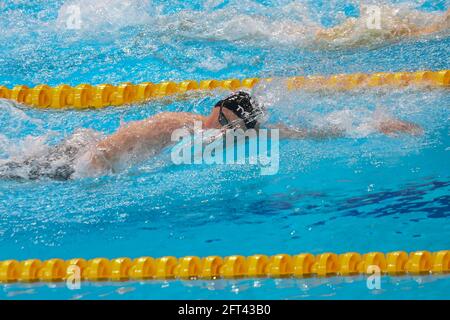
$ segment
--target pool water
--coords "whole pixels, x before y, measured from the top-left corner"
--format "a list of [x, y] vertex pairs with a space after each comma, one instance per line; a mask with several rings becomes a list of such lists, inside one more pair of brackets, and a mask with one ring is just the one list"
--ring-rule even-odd
[[[323, 91], [286, 91], [280, 78], [295, 75], [435, 69], [450, 69], [450, 39], [447, 35], [382, 43], [375, 39], [367, 46], [348, 49], [332, 45], [318, 49], [306, 34], [285, 33], [287, 21], [313, 29], [317, 24], [332, 26], [347, 17], [358, 16], [358, 1], [127, 1], [60, 1], [6, 1], [0, 3], [0, 84], [7, 85], [109, 83], [217, 78], [276, 77], [272, 84], [256, 87], [253, 94], [268, 107], [271, 122], [313, 126], [335, 123], [345, 129], [346, 137], [329, 140], [280, 140], [280, 168], [276, 175], [262, 175], [259, 166], [193, 165], [173, 165], [169, 159], [169, 151], [114, 175], [82, 178], [64, 182], [49, 180], [0, 180], [0, 259], [26, 259], [163, 256], [299, 253], [440, 250], [448, 249], [450, 244], [449, 91], [444, 89], [404, 88], [383, 88], [345, 92]], [[251, 279], [231, 281], [164, 281], [83, 283], [81, 290], [69, 290], [62, 284], [9, 284], [0, 286], [0, 299], [305, 299], [450, 299], [450, 276], [384, 277], [380, 290], [368, 290], [365, 277], [310, 279]], [[207, 113], [215, 102], [229, 93], [221, 90], [188, 100], [170, 99], [137, 105], [85, 111], [35, 110], [0, 99], [0, 156], [2, 160], [42, 151], [83, 127], [101, 135], [112, 133], [124, 122], [146, 118], [164, 110]], [[423, 136], [388, 137], [370, 130], [371, 119], [379, 112], [420, 124], [424, 130]], [[407, 3], [383, 4], [383, 6], [399, 6], [404, 14], [413, 14], [418, 7], [428, 17], [449, 7], [445, 1], [417, 1]], [[63, 17], [69, 5], [79, 5], [83, 8], [81, 30], [66, 30]]]

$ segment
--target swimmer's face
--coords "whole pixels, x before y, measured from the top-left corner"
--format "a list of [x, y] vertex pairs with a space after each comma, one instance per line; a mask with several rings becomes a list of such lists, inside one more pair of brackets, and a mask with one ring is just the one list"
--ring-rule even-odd
[[211, 126], [215, 128], [220, 128], [229, 127], [235, 129], [241, 129], [246, 130], [246, 128], [244, 120], [240, 118], [230, 110], [226, 109], [227, 108], [222, 108], [222, 116], [219, 108], [212, 108], [212, 111], [209, 117], [212, 121], [211, 122]]

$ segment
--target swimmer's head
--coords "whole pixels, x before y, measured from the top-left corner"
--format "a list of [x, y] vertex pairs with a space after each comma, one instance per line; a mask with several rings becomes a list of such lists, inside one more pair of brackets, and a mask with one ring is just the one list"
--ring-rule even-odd
[[239, 91], [216, 103], [210, 117], [217, 121], [221, 127], [234, 128], [240, 127], [244, 129], [251, 129], [255, 128], [259, 125], [258, 120], [263, 116], [263, 107], [258, 104], [247, 92]]

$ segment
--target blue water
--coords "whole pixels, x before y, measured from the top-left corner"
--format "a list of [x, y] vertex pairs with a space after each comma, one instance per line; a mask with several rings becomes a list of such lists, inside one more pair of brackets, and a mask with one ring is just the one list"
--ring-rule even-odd
[[[262, 176], [258, 166], [172, 165], [166, 153], [115, 175], [62, 182], [45, 180], [33, 181], [0, 181], [0, 259], [117, 257], [207, 255], [344, 252], [441, 250], [450, 248], [449, 203], [450, 178], [449, 165], [449, 90], [411, 88], [368, 90], [344, 93], [332, 92], [286, 92], [276, 80], [272, 85], [260, 89], [254, 94], [268, 102], [272, 122], [282, 121], [294, 125], [320, 123], [331, 118], [346, 124], [347, 137], [323, 141], [280, 141], [280, 171], [274, 176]], [[299, 15], [306, 9], [311, 20], [326, 26], [335, 25], [346, 17], [359, 16], [357, 2], [347, 1], [258, 1], [213, 1], [202, 3], [183, 1], [130, 1], [125, 13], [94, 14], [87, 10], [82, 30], [66, 30], [58, 27], [58, 11], [65, 1], [4, 1], [0, 6], [0, 83], [6, 85], [47, 83], [51, 85], [132, 81], [149, 81], [266, 76], [282, 77], [305, 74], [410, 70], [450, 68], [450, 38], [443, 36], [411, 40], [351, 49], [331, 48], [317, 51], [304, 37], [280, 39], [272, 22], [305, 19]], [[199, 282], [168, 281], [84, 284], [80, 290], [72, 291], [59, 284], [1, 284], [0, 298], [5, 299], [87, 299], [142, 298], [311, 299], [450, 298], [450, 276], [383, 278], [381, 290], [368, 290], [363, 277], [295, 280], [254, 280]], [[216, 101], [228, 92], [217, 91], [210, 96], [184, 101], [151, 101], [143, 105], [84, 111], [34, 110], [0, 100], [0, 154], [2, 158], [42, 147], [42, 139], [46, 138], [44, 145], [56, 143], [79, 128], [89, 128], [106, 134], [114, 132], [123, 121], [142, 119], [164, 110], [206, 113]], [[358, 125], [379, 108], [392, 115], [421, 125], [426, 133], [418, 137], [401, 136], [393, 138], [362, 130]], [[417, 2], [412, 6], [431, 13], [448, 8], [448, 2]], [[256, 31], [219, 24], [236, 17], [254, 27]], [[228, 32], [211, 34], [211, 26], [221, 26]], [[87, 4], [81, 0], [68, 3]]]

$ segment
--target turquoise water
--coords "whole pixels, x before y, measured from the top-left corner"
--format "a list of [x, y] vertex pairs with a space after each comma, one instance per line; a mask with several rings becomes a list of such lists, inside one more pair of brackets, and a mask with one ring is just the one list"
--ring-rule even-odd
[[[440, 250], [449, 248], [449, 110], [450, 94], [448, 90], [427, 90], [415, 88], [366, 90], [345, 93], [331, 92], [285, 92], [279, 79], [269, 86], [256, 88], [255, 96], [267, 103], [272, 123], [281, 121], [294, 125], [319, 125], [330, 122], [342, 124], [348, 134], [343, 138], [324, 141], [280, 141], [280, 171], [274, 176], [262, 176], [258, 166], [185, 165], [175, 166], [169, 160], [169, 151], [115, 175], [62, 182], [46, 180], [0, 181], [0, 259], [117, 257], [252, 254], [391, 251]], [[129, 5], [116, 12], [99, 0], [96, 15], [85, 1], [5, 1], [0, 6], [0, 84], [11, 85], [103, 83], [242, 77], [283, 77], [303, 74], [434, 69], [450, 69], [449, 37], [443, 36], [380, 44], [376, 39], [367, 47], [344, 49], [340, 47], [317, 48], [303, 35], [284, 37], [279, 31], [285, 21], [293, 21], [312, 29], [315, 24], [334, 25], [345, 17], [358, 15], [357, 5], [349, 1], [318, 2], [260, 1], [211, 1], [207, 2], [121, 1]], [[445, 276], [383, 278], [381, 290], [368, 290], [362, 277], [295, 280], [257, 280], [198, 282], [167, 281], [84, 284], [80, 290], [72, 291], [59, 284], [1, 285], [1, 299], [84, 298], [90, 299], [129, 298], [255, 299], [352, 298], [362, 299], [399, 298], [449, 298], [450, 277]], [[186, 101], [153, 101], [141, 105], [92, 111], [64, 111], [34, 110], [0, 100], [0, 157], [4, 159], [31, 152], [38, 152], [70, 135], [78, 128], [87, 128], [106, 134], [114, 132], [123, 121], [142, 119], [164, 110], [207, 113], [213, 104], [228, 92], [218, 91], [211, 95]], [[426, 133], [422, 136], [390, 138], [366, 129], [375, 110], [420, 124]], [[81, 30], [67, 30], [61, 27], [61, 7], [80, 3], [85, 9]], [[413, 2], [413, 7], [431, 13], [448, 8], [448, 2]]]

